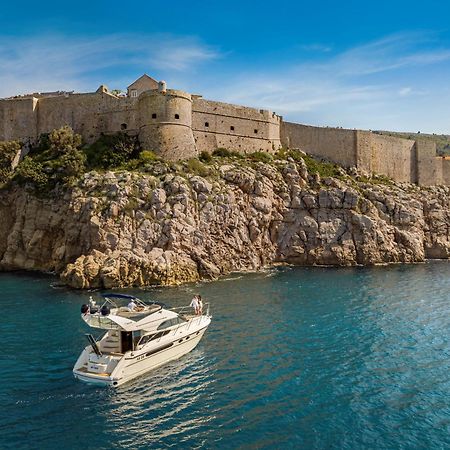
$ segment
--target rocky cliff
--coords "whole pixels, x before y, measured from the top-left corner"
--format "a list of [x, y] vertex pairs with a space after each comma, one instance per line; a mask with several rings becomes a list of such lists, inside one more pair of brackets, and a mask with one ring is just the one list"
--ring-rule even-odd
[[422, 188], [373, 179], [369, 181], [343, 173], [340, 178], [322, 178], [316, 173], [310, 175], [303, 160], [290, 158], [269, 163], [255, 162], [248, 164], [231, 160], [212, 162], [205, 177], [181, 170], [170, 170], [161, 162], [152, 174], [127, 172], [87, 173], [75, 188], [56, 190], [46, 197], [16, 185], [0, 191], [0, 270], [24, 269], [57, 272], [65, 283], [76, 288], [102, 287], [107, 288], [154, 284], [172, 284], [216, 277], [232, 271], [257, 270], [275, 263], [290, 263], [302, 265], [366, 265], [382, 263], [419, 262], [427, 258], [448, 258], [450, 254], [450, 189], [445, 187]]

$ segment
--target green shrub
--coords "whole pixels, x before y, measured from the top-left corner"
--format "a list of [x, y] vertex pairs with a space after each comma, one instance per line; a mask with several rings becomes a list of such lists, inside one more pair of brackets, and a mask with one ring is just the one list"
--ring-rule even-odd
[[27, 156], [18, 166], [16, 170], [15, 177], [20, 183], [24, 184], [29, 183], [33, 184], [36, 188], [41, 189], [45, 188], [49, 181], [49, 177], [45, 172], [42, 164], [32, 159], [31, 157]]
[[205, 167], [203, 163], [196, 158], [192, 158], [187, 161], [187, 169], [188, 171], [200, 176], [205, 177], [209, 175], [209, 171], [207, 167]]
[[337, 165], [330, 163], [317, 160], [312, 157], [308, 155], [302, 155], [300, 154], [307, 167], [309, 174], [316, 173], [320, 173], [318, 174], [322, 177], [320, 178], [333, 177], [337, 178], [341, 177], [340, 169]]
[[76, 150], [81, 146], [82, 140], [81, 135], [74, 133], [71, 127], [67, 126], [62, 127], [54, 130], [48, 134], [48, 142], [50, 151], [54, 154], [64, 154]]
[[121, 167], [131, 159], [135, 159], [139, 157], [139, 144], [137, 138], [123, 133], [118, 133], [113, 135], [102, 135], [97, 141], [83, 149], [87, 157], [87, 167], [90, 169], [109, 169]]
[[266, 152], [258, 151], [248, 155], [251, 160], [260, 162], [269, 163], [273, 160], [273, 159], [272, 155]]
[[213, 151], [212, 156], [219, 157], [228, 157], [232, 156], [232, 152], [225, 148], [218, 148]]
[[205, 151], [202, 151], [199, 156], [199, 160], [205, 163], [207, 163], [211, 162], [212, 158], [212, 156], [209, 152]]
[[4, 141], [0, 143], [0, 183], [6, 183], [10, 178], [13, 172], [12, 165], [14, 159], [18, 153], [21, 149], [22, 145], [19, 141]]
[[75, 149], [66, 152], [59, 158], [58, 171], [55, 178], [61, 178], [65, 182], [72, 183], [82, 175], [85, 171], [86, 156], [82, 151]]
[[280, 159], [284, 160], [287, 159], [289, 151], [288, 150], [284, 148], [280, 148], [274, 155], [275, 160], [276, 159]]
[[147, 163], [156, 161], [160, 159], [153, 151], [149, 150], [144, 150], [139, 153], [139, 160], [144, 163]]

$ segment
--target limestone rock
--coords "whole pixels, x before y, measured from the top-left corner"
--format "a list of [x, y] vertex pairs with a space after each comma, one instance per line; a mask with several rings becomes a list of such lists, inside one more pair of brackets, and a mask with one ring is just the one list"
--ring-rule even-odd
[[339, 180], [308, 174], [305, 162], [292, 160], [256, 164], [251, 167], [241, 166], [237, 163], [216, 166], [216, 178], [193, 176], [186, 178], [163, 170], [160, 175], [106, 172], [103, 176], [92, 172], [84, 176], [78, 187], [42, 199], [19, 187], [0, 191], [0, 270], [30, 269], [57, 272], [65, 283], [76, 288], [111, 288], [155, 284], [165, 285], [196, 281], [201, 278], [212, 279], [232, 271], [257, 270], [275, 262], [309, 265], [348, 265], [422, 261], [426, 258], [450, 258], [450, 189], [442, 187], [424, 189], [405, 184], [385, 185], [378, 183]]

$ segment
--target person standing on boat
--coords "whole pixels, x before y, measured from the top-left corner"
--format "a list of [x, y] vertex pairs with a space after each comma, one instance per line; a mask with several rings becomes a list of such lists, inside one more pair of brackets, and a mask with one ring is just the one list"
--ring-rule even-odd
[[198, 295], [195, 295], [192, 299], [190, 305], [194, 310], [194, 311], [197, 316], [199, 309], [199, 302]]
[[200, 294], [197, 295], [198, 303], [198, 310], [197, 314], [200, 315], [202, 314], [203, 307], [203, 303], [202, 298]]

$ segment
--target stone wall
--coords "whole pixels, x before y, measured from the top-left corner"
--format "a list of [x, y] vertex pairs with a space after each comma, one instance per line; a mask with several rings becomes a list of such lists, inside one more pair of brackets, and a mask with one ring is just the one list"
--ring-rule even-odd
[[430, 185], [441, 184], [443, 183], [442, 164], [439, 158], [436, 158], [436, 144], [428, 141], [418, 140], [416, 143], [417, 175], [414, 181], [421, 185]]
[[357, 165], [356, 141], [356, 131], [352, 130], [333, 128], [326, 128], [303, 125], [283, 121], [281, 128], [281, 141], [284, 146], [290, 148], [299, 148], [309, 154], [334, 161], [345, 167], [349, 167]]
[[280, 138], [280, 117], [273, 112], [206, 100], [194, 96], [193, 104], [192, 125], [194, 136], [198, 150], [211, 152], [218, 148], [224, 148], [245, 153], [251, 153], [257, 151], [273, 152], [279, 149], [281, 145]]
[[87, 94], [74, 94], [66, 97], [62, 96], [40, 99], [38, 103], [38, 134], [49, 132], [64, 125], [68, 125], [81, 135], [86, 142], [91, 142], [97, 139], [103, 133], [113, 133], [122, 130], [135, 133], [138, 129], [136, 109], [137, 100], [129, 98], [119, 98], [107, 93], [89, 93]]
[[122, 130], [132, 133], [138, 131], [136, 108], [137, 100], [128, 98], [119, 98], [107, 93], [87, 93], [53, 96], [38, 98], [25, 98], [0, 101], [0, 140], [13, 140], [18, 139], [35, 141], [40, 134], [50, 132], [65, 125], [71, 126], [77, 133], [81, 134], [85, 142], [91, 142], [98, 138], [102, 133], [112, 133]]
[[438, 158], [436, 159], [441, 160], [436, 162], [437, 165], [441, 164], [442, 180], [442, 184], [448, 186], [450, 186], [450, 157], [444, 157], [442, 158]]
[[416, 156], [415, 141], [411, 140], [365, 132], [369, 135], [371, 143], [371, 173], [375, 173], [382, 174], [401, 182], [416, 182]]
[[35, 138], [37, 134], [37, 112], [36, 110], [38, 102], [36, 98], [17, 98], [19, 99], [0, 100], [0, 140], [21, 140], [26, 141], [30, 138]]
[[152, 150], [162, 157], [169, 160], [176, 160], [190, 158], [197, 155], [197, 151], [192, 130], [192, 102], [191, 95], [182, 91], [172, 90], [168, 90], [163, 93], [156, 91], [148, 91], [142, 94], [139, 98], [139, 118], [140, 130], [139, 137], [141, 144], [145, 149]]
[[[171, 160], [190, 158], [204, 151], [211, 152], [220, 147], [244, 153], [251, 153], [257, 151], [274, 152], [281, 147], [299, 148], [312, 155], [333, 161], [345, 167], [355, 166], [366, 172], [386, 175], [397, 181], [417, 183], [421, 185], [450, 184], [450, 164], [444, 159], [436, 157], [436, 145], [425, 141], [417, 141], [376, 134], [369, 131], [316, 127], [281, 121], [281, 117], [270, 111], [211, 101], [176, 90], [148, 90], [136, 98], [120, 98], [108, 92], [106, 87], [102, 86], [94, 93], [75, 94], [69, 93], [56, 93], [44, 96], [33, 96], [0, 100], [0, 140], [21, 140], [25, 142], [34, 141], [42, 134], [69, 124], [88, 143], [95, 141], [104, 133], [108, 134], [122, 131], [139, 136], [143, 147]], [[156, 86], [156, 81], [145, 75], [132, 85], [142, 86], [150, 80], [152, 89]]]
[[345, 167], [355, 166], [364, 171], [388, 176], [396, 181], [416, 183], [423, 185], [448, 184], [450, 177], [446, 171], [450, 169], [449, 165], [436, 158], [436, 144], [426, 141], [418, 141], [377, 134], [369, 131], [334, 128], [315, 127], [286, 122], [282, 122], [281, 129], [281, 139], [283, 146], [291, 148], [299, 148], [308, 153], [337, 163]]

